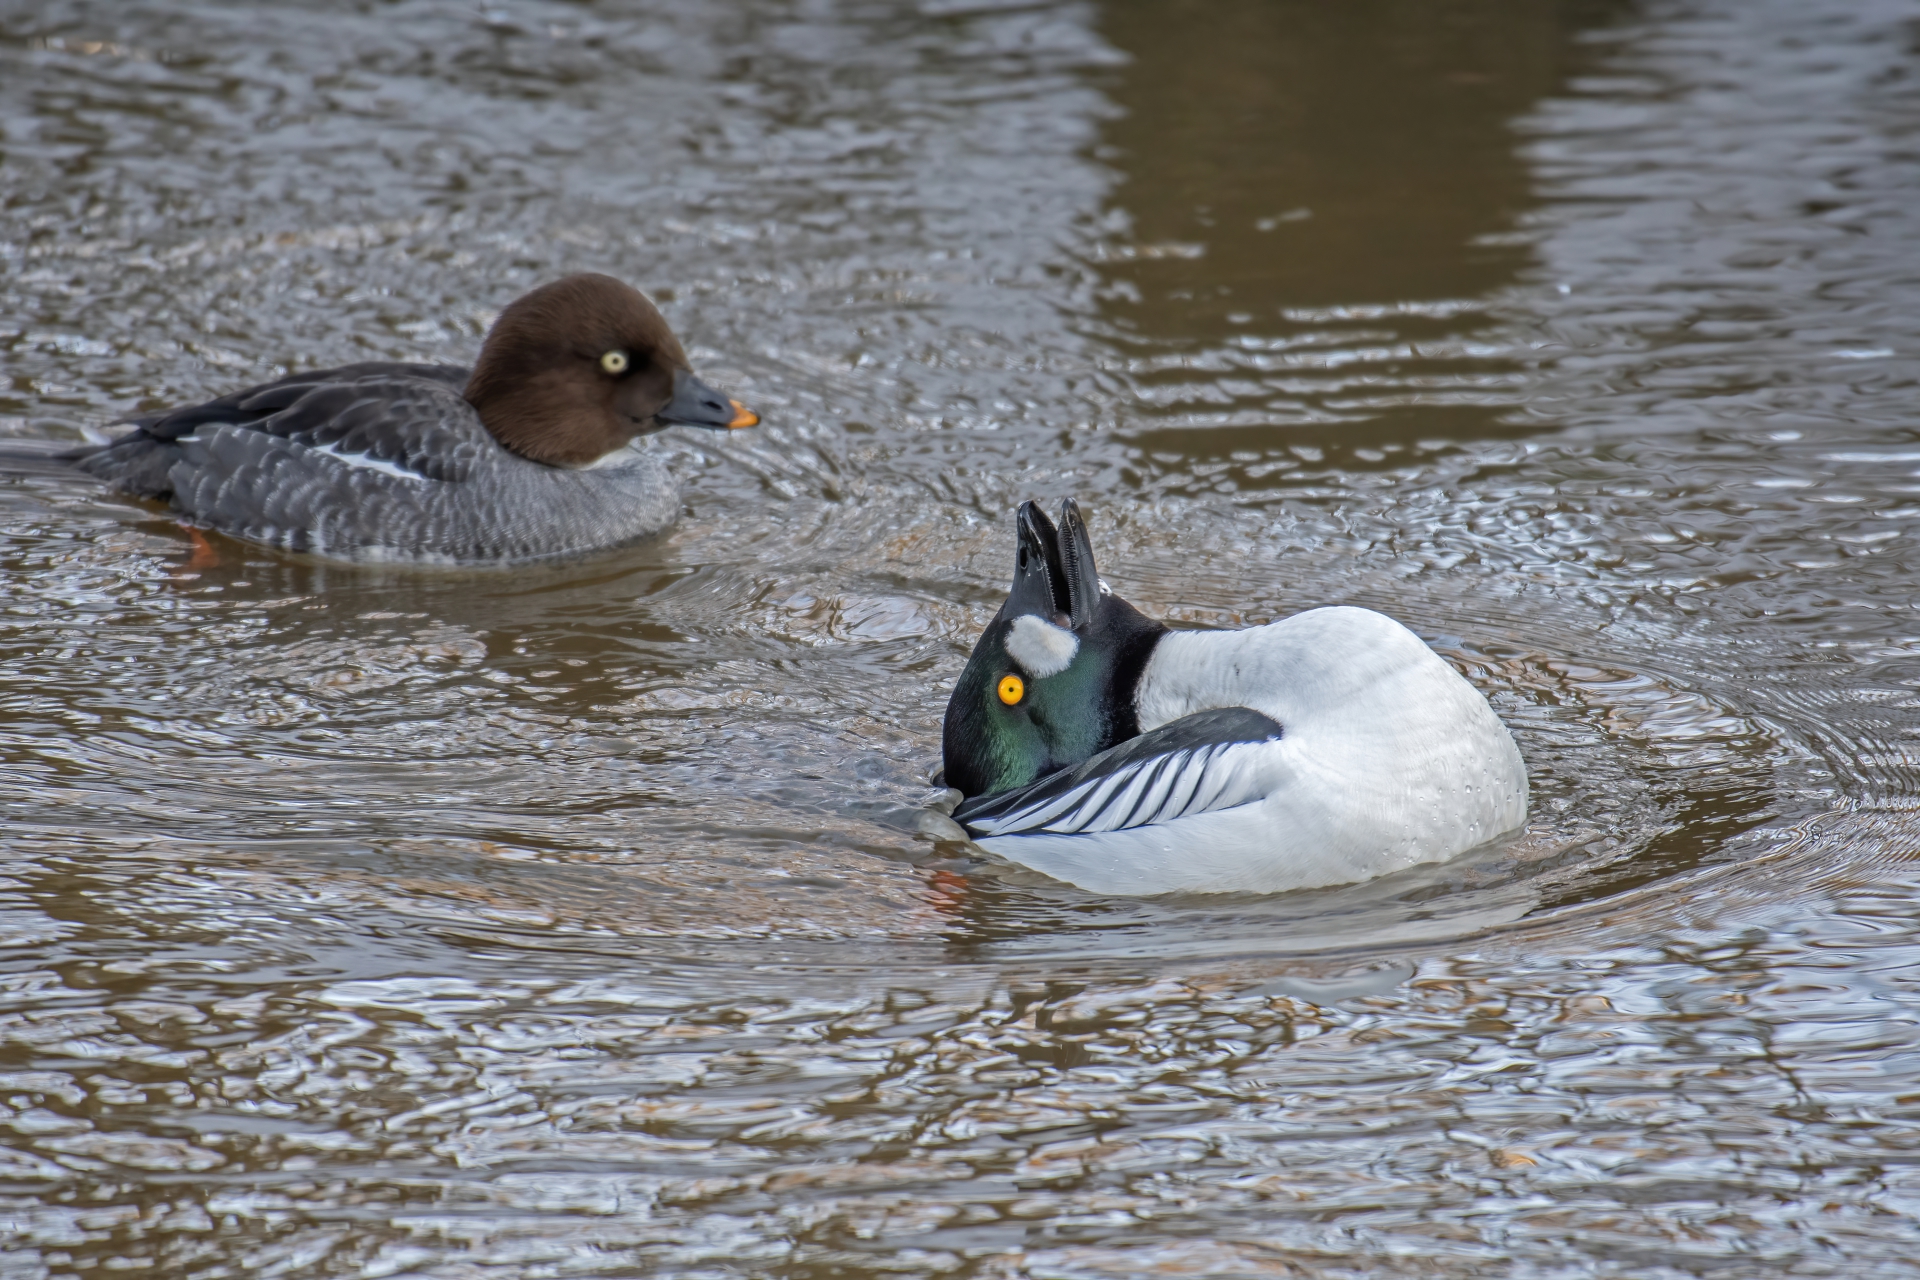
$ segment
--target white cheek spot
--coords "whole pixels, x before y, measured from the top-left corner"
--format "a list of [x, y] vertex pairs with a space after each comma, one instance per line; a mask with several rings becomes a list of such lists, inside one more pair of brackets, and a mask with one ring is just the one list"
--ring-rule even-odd
[[1015, 618], [1004, 645], [1009, 655], [1034, 678], [1045, 678], [1062, 672], [1069, 666], [1077, 652], [1079, 641], [1073, 632], [1054, 625], [1035, 615], [1028, 614]]

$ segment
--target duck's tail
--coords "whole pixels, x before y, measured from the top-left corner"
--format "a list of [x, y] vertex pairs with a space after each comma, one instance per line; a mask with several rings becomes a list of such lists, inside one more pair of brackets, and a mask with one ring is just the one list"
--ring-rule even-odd
[[86, 478], [80, 463], [106, 446], [67, 441], [31, 438], [0, 439], [0, 475], [56, 476], [74, 478]]

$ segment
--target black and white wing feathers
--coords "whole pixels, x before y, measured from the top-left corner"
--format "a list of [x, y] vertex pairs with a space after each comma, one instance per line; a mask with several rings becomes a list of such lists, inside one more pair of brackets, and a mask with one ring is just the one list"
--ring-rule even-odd
[[1268, 745], [1283, 737], [1281, 724], [1250, 708], [1236, 707], [1197, 712], [1126, 741], [1072, 768], [1062, 770], [1022, 788], [967, 800], [952, 816], [979, 837], [1029, 833], [1073, 834], [1110, 831], [1163, 823], [1194, 814], [1238, 806], [1263, 797], [1267, 783]]

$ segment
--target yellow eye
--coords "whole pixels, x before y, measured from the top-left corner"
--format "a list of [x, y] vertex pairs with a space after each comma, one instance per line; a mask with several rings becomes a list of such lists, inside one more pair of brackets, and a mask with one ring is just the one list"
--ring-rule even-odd
[[1017, 675], [1008, 674], [999, 681], [997, 690], [1000, 700], [1005, 704], [1010, 706], [1018, 703], [1024, 695], [1024, 683]]
[[615, 349], [607, 352], [600, 358], [600, 366], [607, 373], [611, 375], [618, 375], [623, 373], [629, 368], [630, 358], [625, 351]]

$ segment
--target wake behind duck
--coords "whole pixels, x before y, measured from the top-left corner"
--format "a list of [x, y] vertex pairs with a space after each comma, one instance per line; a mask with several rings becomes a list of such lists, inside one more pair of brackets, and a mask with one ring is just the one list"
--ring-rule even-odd
[[1015, 579], [1007, 600], [978, 641], [949, 701], [942, 738], [946, 781], [967, 797], [952, 814], [985, 849], [1094, 892], [1137, 895], [1177, 892], [1272, 892], [1354, 882], [1453, 856], [1522, 825], [1528, 793], [1525, 765], [1509, 733], [1480, 693], [1406, 628], [1376, 611], [1352, 607], [1323, 607], [1242, 631], [1175, 631], [1146, 617], [1101, 584], [1078, 508], [1068, 499], [1058, 530], [1031, 501], [1019, 510]]

